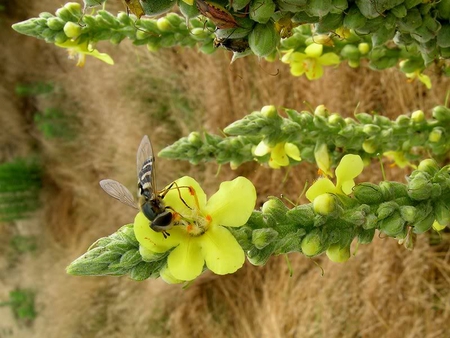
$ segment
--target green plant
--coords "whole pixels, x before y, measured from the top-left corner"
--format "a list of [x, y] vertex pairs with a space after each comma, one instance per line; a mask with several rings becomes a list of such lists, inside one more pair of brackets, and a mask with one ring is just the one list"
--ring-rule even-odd
[[35, 159], [16, 159], [15, 161], [0, 164], [0, 221], [5, 222], [21, 219], [28, 218], [32, 212], [38, 209], [40, 205], [39, 194], [42, 184], [41, 176], [42, 172], [41, 167]]
[[35, 319], [37, 315], [35, 307], [35, 294], [33, 291], [25, 289], [17, 289], [10, 292], [9, 295], [9, 301], [1, 303], [0, 302], [0, 306], [9, 306], [12, 310], [17, 320], [31, 322]]

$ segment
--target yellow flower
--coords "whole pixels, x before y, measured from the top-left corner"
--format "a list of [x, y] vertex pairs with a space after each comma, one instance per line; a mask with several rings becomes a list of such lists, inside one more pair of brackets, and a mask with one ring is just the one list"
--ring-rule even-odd
[[282, 58], [282, 62], [290, 64], [291, 75], [298, 76], [305, 74], [309, 80], [319, 79], [323, 74], [323, 66], [336, 65], [340, 63], [340, 59], [338, 55], [334, 53], [327, 53], [323, 54], [323, 45], [314, 43], [306, 47], [304, 53], [296, 52], [293, 49], [288, 51]]
[[324, 143], [320, 143], [322, 144], [317, 144], [314, 151], [315, 161], [319, 168], [322, 173], [328, 176], [333, 177], [333, 174], [330, 169], [331, 164], [327, 145]]
[[447, 227], [445, 225], [441, 225], [437, 220], [435, 220], [432, 225], [432, 228], [436, 231], [438, 232], [441, 231]]
[[[208, 200], [203, 190], [193, 178], [186, 176], [176, 181], [179, 189], [171, 189], [164, 198], [164, 202], [174, 210], [175, 225], [167, 231], [170, 235], [166, 239], [161, 233], [153, 231], [149, 225], [149, 221], [141, 212], [137, 214], [134, 224], [135, 235], [141, 246], [154, 253], [162, 253], [170, 251], [167, 261], [167, 267], [161, 271], [161, 277], [168, 282], [172, 283], [193, 280], [202, 273], [205, 263], [208, 269], [219, 275], [233, 273], [243, 266], [245, 255], [243, 250], [234, 237], [225, 227], [238, 227], [245, 224], [253, 211], [256, 201], [256, 192], [254, 186], [248, 179], [241, 177], [221, 183], [219, 190]], [[189, 207], [180, 199], [180, 195]]]
[[278, 169], [283, 166], [289, 166], [289, 157], [297, 161], [301, 161], [300, 151], [296, 145], [292, 143], [287, 142], [283, 142], [279, 143], [273, 147], [268, 146], [264, 141], [261, 141], [255, 149], [253, 154], [256, 156], [263, 156], [269, 153], [271, 154], [270, 159], [268, 164], [271, 168]]
[[56, 46], [63, 48], [67, 48], [69, 53], [69, 58], [74, 59], [77, 55], [78, 59], [77, 66], [82, 67], [84, 66], [85, 62], [86, 55], [89, 55], [99, 59], [104, 62], [108, 64], [113, 65], [114, 63], [113, 59], [109, 55], [105, 53], [101, 53], [96, 49], [89, 45], [87, 40], [81, 43], [77, 40], [67, 40], [67, 41], [63, 43], [55, 43]]
[[383, 156], [387, 157], [389, 160], [393, 161], [395, 165], [396, 165], [400, 168], [404, 168], [408, 166], [414, 169], [417, 169], [417, 166], [412, 164], [404, 157], [404, 153], [400, 151], [388, 151], [383, 153]]
[[329, 178], [320, 178], [307, 190], [306, 195], [309, 201], [313, 202], [316, 197], [328, 193], [349, 195], [355, 185], [354, 179], [362, 172], [364, 165], [362, 160], [359, 155], [348, 154], [343, 157], [336, 169], [336, 173], [337, 181], [335, 186]]
[[406, 77], [408, 78], [408, 82], [411, 82], [415, 80], [416, 79], [423, 83], [427, 88], [427, 89], [431, 89], [432, 86], [430, 77], [422, 73], [423, 72], [419, 69], [418, 69], [411, 73], [405, 73]]

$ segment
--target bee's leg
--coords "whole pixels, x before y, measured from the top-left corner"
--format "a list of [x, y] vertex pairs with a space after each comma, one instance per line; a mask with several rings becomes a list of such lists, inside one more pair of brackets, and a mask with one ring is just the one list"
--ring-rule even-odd
[[162, 231], [162, 233], [165, 239], [170, 236], [170, 235], [171, 234], [166, 231]]
[[170, 190], [171, 190], [173, 185], [175, 185], [175, 189], [176, 187], [180, 199], [186, 207], [187, 207], [192, 210], [192, 209], [186, 202], [182, 197], [180, 192], [180, 188], [184, 188], [188, 188], [191, 195], [193, 195], [196, 201], [197, 208], [198, 206], [198, 200], [195, 191], [192, 187], [188, 186], [182, 186], [180, 187], [176, 182], [172, 182], [165, 190], [160, 196], [163, 199], [168, 192]]

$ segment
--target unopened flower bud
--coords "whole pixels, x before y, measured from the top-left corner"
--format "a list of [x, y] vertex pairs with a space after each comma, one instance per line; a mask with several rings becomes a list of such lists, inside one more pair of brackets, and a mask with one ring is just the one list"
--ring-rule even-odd
[[408, 184], [408, 195], [415, 200], [424, 200], [430, 198], [432, 191], [432, 184], [430, 181], [430, 175], [423, 172], [420, 172], [412, 178]]
[[416, 217], [416, 208], [413, 206], [400, 206], [400, 212], [401, 216], [406, 222], [411, 223], [415, 221]]
[[435, 107], [432, 112], [433, 116], [436, 120], [444, 122], [449, 121], [450, 121], [450, 109], [444, 106], [440, 105], [440, 106]]
[[340, 126], [344, 127], [346, 123], [345, 124], [345, 120], [338, 114], [334, 113], [335, 114], [331, 114], [328, 118], [328, 123], [331, 125], [336, 126]]
[[433, 229], [438, 232], [441, 231], [447, 227], [445, 225], [441, 225], [438, 221], [434, 221], [432, 225]]
[[425, 119], [425, 115], [423, 111], [421, 110], [416, 110], [418, 111], [414, 111], [411, 115], [411, 120], [416, 123], [420, 123], [424, 121]]
[[317, 214], [324, 215], [328, 215], [332, 213], [336, 210], [336, 201], [334, 196], [330, 194], [326, 193], [316, 197], [313, 202], [313, 206], [314, 210]]
[[429, 135], [428, 140], [433, 143], [436, 143], [440, 141], [444, 132], [442, 128], [436, 127], [437, 128], [433, 128]]
[[253, 230], [252, 235], [252, 242], [255, 246], [255, 247], [259, 249], [263, 249], [264, 248], [275, 240], [278, 236], [278, 232], [275, 230], [271, 228], [262, 228], [264, 229], [259, 229]]
[[323, 250], [323, 245], [318, 231], [313, 231], [308, 234], [304, 238], [301, 243], [301, 249], [303, 253], [307, 256], [311, 257], [316, 255], [322, 252]]
[[268, 23], [264, 24], [256, 24], [252, 31], [250, 33], [248, 38], [249, 46], [253, 53], [259, 57], [265, 57], [271, 54], [276, 48], [279, 42], [279, 37], [274, 27], [273, 23], [269, 21]]
[[436, 221], [440, 224], [444, 226], [450, 225], [450, 201], [446, 200], [437, 200], [434, 207], [435, 207], [435, 211]]
[[174, 28], [174, 26], [170, 23], [171, 22], [164, 17], [162, 17], [157, 20], [157, 26], [160, 31], [165, 32], [169, 32], [173, 30]]
[[368, 53], [369, 53], [370, 49], [370, 45], [367, 43], [361, 43], [358, 45], [358, 49], [360, 53], [364, 55]]
[[159, 260], [167, 253], [156, 253], [148, 249], [147, 249], [141, 245], [139, 247], [139, 252], [141, 256], [143, 261], [148, 262], [154, 262]]
[[397, 235], [403, 231], [404, 229], [405, 222], [401, 216], [399, 211], [396, 211], [389, 216], [389, 217], [382, 219], [379, 223], [380, 226], [380, 230], [390, 237], [393, 237]]
[[333, 244], [327, 249], [326, 254], [329, 259], [334, 262], [339, 263], [343, 263], [347, 261], [350, 257], [350, 247], [348, 246], [342, 247], [338, 244]]
[[424, 171], [433, 176], [439, 171], [439, 167], [436, 161], [432, 159], [425, 159], [420, 162], [418, 166], [418, 170]]
[[379, 186], [372, 183], [362, 183], [357, 185], [353, 188], [353, 192], [355, 197], [360, 203], [369, 204], [377, 204], [383, 201], [383, 196], [381, 192], [381, 190]]
[[167, 266], [167, 264], [165, 267], [161, 269], [160, 274], [161, 279], [165, 281], [166, 283], [171, 284], [177, 284], [185, 282], [183, 281], [178, 279], [173, 276], [170, 272]]
[[263, 204], [262, 209], [263, 214], [266, 214], [271, 215], [276, 219], [282, 219], [286, 216], [286, 212], [289, 210], [279, 198], [272, 197], [267, 201]]
[[363, 128], [363, 132], [369, 136], [373, 136], [378, 134], [381, 130], [382, 129], [378, 126], [373, 124], [365, 124]]
[[377, 210], [377, 215], [379, 220], [383, 219], [389, 216], [394, 213], [394, 211], [398, 210], [399, 209], [399, 205], [395, 202], [393, 201], [389, 201], [380, 204]]
[[377, 146], [377, 142], [373, 139], [371, 138], [366, 140], [365, 140], [362, 145], [363, 150], [369, 154], [372, 154], [376, 152], [378, 148]]
[[435, 220], [435, 216], [432, 210], [431, 210], [426, 217], [412, 224], [413, 228], [414, 226], [414, 231], [416, 234], [420, 234], [430, 230]]
[[261, 114], [265, 117], [271, 118], [278, 117], [278, 113], [276, 107], [273, 105], [267, 105], [261, 108]]
[[316, 107], [314, 111], [314, 115], [318, 116], [325, 117], [325, 118], [329, 116], [329, 111], [327, 107], [325, 105], [321, 104]]

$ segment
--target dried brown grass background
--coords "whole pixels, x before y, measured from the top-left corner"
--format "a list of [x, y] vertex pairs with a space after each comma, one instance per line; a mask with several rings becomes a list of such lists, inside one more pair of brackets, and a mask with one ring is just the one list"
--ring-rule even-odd
[[[9, 291], [17, 287], [30, 288], [36, 291], [38, 316], [31, 327], [17, 324], [8, 308], [0, 306], [0, 337], [259, 337], [448, 337], [450, 330], [450, 292], [449, 239], [445, 238], [440, 246], [430, 246], [427, 234], [419, 237], [416, 249], [410, 253], [391, 239], [375, 238], [373, 244], [358, 248], [357, 255], [344, 265], [334, 264], [323, 258], [317, 260], [325, 274], [310, 260], [297, 254], [289, 255], [295, 273], [290, 277], [284, 257], [272, 258], [264, 268], [247, 265], [234, 275], [222, 277], [206, 274], [186, 290], [154, 280], [137, 283], [124, 278], [79, 278], [66, 275], [64, 268], [98, 238], [110, 234], [133, 219], [133, 212], [105, 195], [98, 186], [99, 179], [111, 177], [133, 188], [135, 179], [135, 150], [143, 134], [149, 134], [156, 151], [194, 130], [218, 132], [228, 124], [268, 103], [300, 110], [320, 104], [350, 117], [359, 103], [359, 111], [376, 111], [390, 118], [419, 109], [428, 112], [433, 106], [443, 103], [450, 80], [433, 76], [433, 89], [429, 92], [419, 83], [407, 83], [404, 76], [395, 70], [376, 72], [364, 68], [352, 69], [344, 65], [327, 71], [323, 79], [313, 82], [291, 77], [287, 66], [276, 63], [272, 64], [248, 58], [229, 65], [230, 54], [222, 51], [208, 57], [191, 50], [174, 49], [151, 54], [126, 42], [117, 47], [101, 43], [98, 49], [109, 53], [116, 61], [114, 68], [90, 58], [84, 69], [78, 69], [66, 57], [65, 52], [43, 42], [17, 34], [10, 29], [12, 23], [36, 16], [43, 11], [54, 12], [62, 3], [48, 0], [38, 2], [9, 1], [1, 18], [0, 41], [6, 42], [0, 54], [0, 161], [39, 152], [45, 165], [44, 207], [32, 220], [0, 225], [0, 300], [7, 299]], [[185, 174], [195, 177], [209, 193], [215, 192], [221, 180], [244, 174], [255, 183], [261, 203], [270, 195], [284, 195], [295, 201], [307, 180], [311, 182], [316, 175], [316, 167], [306, 164], [290, 169], [285, 182], [286, 170], [275, 171], [250, 163], [234, 171], [224, 166], [216, 177], [218, 167], [214, 164], [192, 165], [158, 158], [158, 179], [161, 186]], [[13, 94], [16, 83], [51, 80], [64, 90], [68, 97], [60, 104], [63, 111], [75, 111], [80, 118], [79, 137], [74, 141], [46, 141], [32, 124], [32, 116], [42, 105], [41, 99], [23, 101]], [[18, 264], [11, 264], [6, 254], [9, 240], [15, 233], [38, 235], [39, 248], [36, 254], [21, 256]], [[377, 182], [381, 180], [379, 164], [373, 163], [361, 179]], [[388, 180], [403, 180], [407, 171], [388, 170]], [[121, 10], [120, 4], [108, 4], [110, 11]]]

